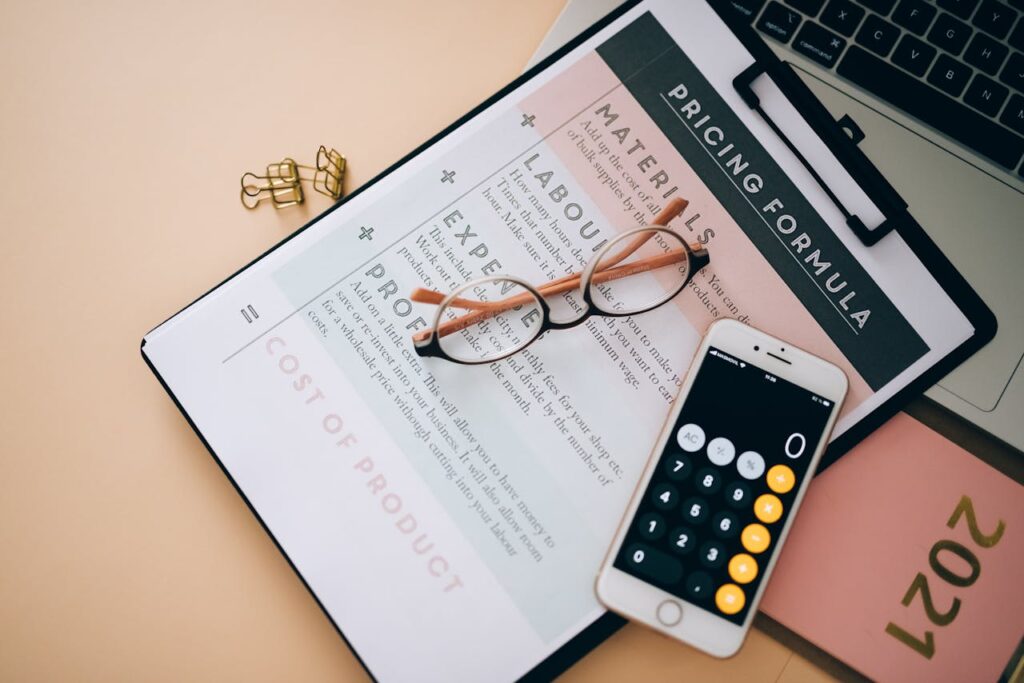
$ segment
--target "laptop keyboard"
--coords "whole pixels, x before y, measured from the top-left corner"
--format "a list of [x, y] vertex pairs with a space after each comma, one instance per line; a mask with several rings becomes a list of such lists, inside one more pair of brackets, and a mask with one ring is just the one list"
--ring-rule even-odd
[[1024, 177], [1024, 17], [1024, 0], [940, 0], [785, 0], [726, 0], [736, 13], [764, 34], [925, 123], [1012, 172]]

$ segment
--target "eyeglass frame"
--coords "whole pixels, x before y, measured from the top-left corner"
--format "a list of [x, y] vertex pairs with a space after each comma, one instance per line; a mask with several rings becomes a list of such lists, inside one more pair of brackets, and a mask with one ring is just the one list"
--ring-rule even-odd
[[[550, 306], [539, 289], [518, 276], [504, 275], [487, 276], [465, 283], [447, 295], [438, 303], [433, 325], [427, 338], [420, 341], [413, 340], [414, 350], [419, 357], [438, 357], [460, 365], [485, 365], [503, 360], [521, 351], [538, 340], [549, 331], [569, 329], [579, 326], [596, 315], [617, 318], [643, 314], [661, 306], [675, 298], [692, 280], [694, 275], [710, 263], [710, 257], [706, 248], [700, 245], [695, 249], [676, 231], [663, 225], [652, 224], [627, 231], [618, 235], [595, 254], [580, 274], [580, 291], [585, 307], [584, 311], [573, 320], [557, 321], [552, 319]], [[500, 355], [478, 360], [456, 358], [447, 353], [441, 345], [441, 336], [437, 332], [442, 323], [441, 316], [452, 301], [465, 291], [485, 283], [503, 281], [515, 283], [529, 292], [539, 304], [542, 314], [541, 329], [530, 338]], [[689, 266], [686, 277], [675, 291], [663, 299], [644, 308], [626, 311], [607, 311], [593, 301], [590, 285], [598, 265], [612, 247], [629, 237], [646, 232], [661, 232], [670, 234], [681, 242], [686, 253]]]

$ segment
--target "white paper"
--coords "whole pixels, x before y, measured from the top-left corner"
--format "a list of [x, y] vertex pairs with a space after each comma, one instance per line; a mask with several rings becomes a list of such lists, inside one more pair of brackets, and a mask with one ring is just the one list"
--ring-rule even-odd
[[[896, 234], [867, 250], [848, 231], [838, 210], [758, 116], [743, 105], [730, 82], [752, 59], [707, 6], [661, 0], [638, 6], [559, 62], [146, 336], [145, 354], [373, 674], [383, 680], [506, 680], [522, 676], [603, 613], [592, 593], [595, 573], [705, 327], [717, 317], [738, 317], [838, 363], [850, 374], [852, 389], [839, 434], [970, 336], [973, 328]], [[433, 309], [405, 298], [427, 278], [442, 292], [491, 270], [539, 283], [576, 269], [602, 239], [648, 221], [667, 193], [689, 199], [689, 209], [671, 225], [691, 240], [707, 236], [712, 262], [674, 302], [632, 319], [595, 318], [571, 331], [552, 332], [512, 359], [489, 366], [468, 367], [414, 356], [409, 334], [432, 319]], [[727, 159], [703, 137], [713, 124], [729, 139], [757, 138], [759, 151], [748, 140], [745, 158], [773, 159], [807, 200], [799, 223], [822, 222], [840, 248], [854, 256], [879, 292], [826, 293], [841, 281], [807, 263], [798, 231], [778, 232], [783, 210], [766, 210], [780, 185], [766, 175], [761, 193], [743, 193], [752, 166], [715, 195], [695, 168]], [[649, 12], [710, 83], [683, 82], [689, 99], [672, 83], [643, 105], [629, 88], [665, 72], [660, 61], [624, 84], [610, 62], [594, 51]], [[876, 390], [822, 325], [853, 330], [853, 343], [879, 333], [880, 300], [887, 298], [924, 349]], [[788, 249], [791, 265], [830, 302], [817, 319], [753, 243], [758, 234]], [[699, 91], [702, 106], [720, 113], [704, 125], [681, 110]], [[666, 135], [690, 136], [705, 148], [685, 159]], [[732, 217], [723, 205], [741, 198], [761, 218]], [[664, 133], [648, 114], [656, 110], [683, 126]], [[248, 323], [240, 311], [251, 305], [260, 317]], [[858, 306], [872, 312], [858, 331]]]

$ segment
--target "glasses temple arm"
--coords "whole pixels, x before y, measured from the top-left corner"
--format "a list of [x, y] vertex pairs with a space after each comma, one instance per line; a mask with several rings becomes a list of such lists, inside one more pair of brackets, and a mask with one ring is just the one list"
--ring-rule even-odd
[[[496, 314], [525, 303], [534, 299], [532, 293], [526, 292], [497, 302], [470, 302], [476, 304], [487, 303], [487, 308], [480, 309], [441, 324], [436, 330], [429, 328], [415, 333], [412, 338], [415, 343], [427, 340], [433, 332], [442, 338]], [[595, 284], [599, 284], [667, 266], [684, 260], [688, 255], [686, 249], [677, 249], [670, 252], [654, 256], [629, 264], [608, 269], [593, 275], [592, 280]], [[565, 281], [546, 285], [543, 294], [548, 295], [561, 293], [574, 289], [578, 286], [579, 274], [576, 283]]]
[[[596, 270], [603, 271], [613, 267], [632, 254], [650, 239], [653, 235], [639, 235], [614, 256], [606, 256]], [[579, 284], [582, 273], [577, 272], [550, 281], [539, 287], [538, 291], [544, 295], [556, 294], [571, 290]], [[653, 219], [652, 225], [665, 226], [687, 208], [688, 200], [681, 198], [674, 198]], [[444, 300], [445, 295], [435, 290], [416, 288], [409, 297], [413, 301], [438, 305]], [[448, 303], [469, 310], [489, 310], [503, 302], [483, 302], [470, 299], [457, 298]], [[508, 300], [511, 308], [529, 299], [522, 299], [523, 294]], [[690, 248], [696, 251], [702, 247], [693, 244]], [[567, 289], [562, 286], [571, 283]]]
[[[448, 304], [487, 315], [500, 312], [527, 302], [534, 297], [531, 293], [527, 292], [496, 302], [484, 302], [460, 298], [453, 299]], [[616, 255], [604, 258], [597, 268], [597, 272], [609, 270], [631, 255], [651, 238], [653, 234], [637, 236]], [[538, 288], [538, 292], [546, 297], [575, 289], [580, 284], [582, 273], [578, 272], [548, 282]], [[669, 202], [654, 218], [651, 224], [665, 226], [684, 211], [688, 205], [688, 200], [677, 197]], [[422, 303], [440, 304], [445, 296], [433, 290], [418, 288], [409, 297], [414, 301]], [[438, 330], [439, 336], [446, 336], [482, 319], [477, 317], [456, 328], [455, 324], [476, 314], [472, 313], [442, 324]], [[432, 330], [428, 328], [413, 335], [414, 343], [428, 338]], [[699, 245], [693, 245], [694, 252], [704, 248]], [[595, 282], [601, 282], [595, 276]], [[442, 333], [442, 329], [449, 330]]]

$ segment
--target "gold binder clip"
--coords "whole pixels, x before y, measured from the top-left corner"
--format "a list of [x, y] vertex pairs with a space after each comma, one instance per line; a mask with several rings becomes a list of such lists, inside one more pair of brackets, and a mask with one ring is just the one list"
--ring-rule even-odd
[[[338, 201], [342, 194], [346, 163], [346, 158], [334, 149], [328, 149], [321, 144], [316, 155], [316, 167], [298, 164], [292, 159], [286, 157], [280, 162], [267, 165], [265, 175], [259, 175], [249, 172], [244, 174], [241, 179], [241, 200], [246, 209], [255, 209], [262, 201], [271, 200], [275, 208], [279, 209], [304, 203], [304, 196], [301, 181], [311, 182], [316, 191]], [[300, 168], [313, 171], [313, 177], [302, 177]]]
[[254, 209], [262, 202], [269, 199], [277, 209], [300, 204], [305, 200], [300, 181], [298, 166], [292, 158], [285, 158], [281, 162], [269, 164], [266, 168], [266, 174], [262, 176], [247, 171], [241, 178], [241, 200], [246, 209]]
[[[314, 175], [312, 179], [314, 190], [331, 198], [337, 201], [342, 195], [346, 161], [345, 157], [331, 147], [330, 151], [322, 144], [318, 149], [315, 168], [310, 166], [298, 165], [299, 169], [306, 169], [314, 171]], [[310, 180], [308, 177], [302, 180]]]

